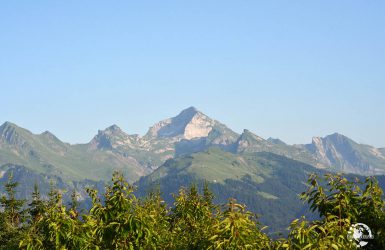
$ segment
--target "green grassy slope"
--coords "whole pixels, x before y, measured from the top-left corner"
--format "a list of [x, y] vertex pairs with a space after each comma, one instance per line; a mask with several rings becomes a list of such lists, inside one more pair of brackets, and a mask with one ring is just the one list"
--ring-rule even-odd
[[306, 164], [289, 159], [285, 157], [266, 152], [237, 154], [225, 152], [217, 148], [210, 148], [208, 151], [181, 157], [167, 161], [165, 164], [148, 176], [141, 178], [136, 184], [139, 188], [138, 193], [143, 195], [147, 191], [159, 186], [167, 202], [172, 202], [171, 193], [176, 193], [180, 186], [187, 186], [191, 183], [197, 183], [201, 186], [204, 181], [208, 182], [216, 197], [216, 202], [225, 203], [229, 197], [234, 197], [240, 202], [246, 204], [250, 210], [261, 215], [261, 221], [270, 227], [271, 232], [279, 231], [284, 232], [290, 221], [298, 215], [306, 211], [305, 207], [298, 198], [298, 194], [305, 190], [307, 177], [310, 172], [322, 173], [322, 171]]
[[64, 179], [73, 180], [80, 180], [86, 178], [97, 180], [108, 180], [114, 170], [121, 170], [130, 181], [134, 181], [148, 172], [133, 158], [107, 151], [100, 150], [96, 151], [89, 150], [87, 145], [70, 145], [62, 142], [53, 135], [48, 132], [36, 135], [11, 123], [5, 123], [0, 128], [0, 163], [4, 164], [8, 163], [25, 166], [36, 172], [60, 176]]
[[[252, 211], [260, 215], [260, 220], [264, 225], [268, 225], [270, 233], [275, 232], [285, 233], [288, 226], [293, 219], [303, 215], [314, 218], [313, 214], [309, 213], [307, 206], [299, 199], [298, 194], [307, 190], [306, 180], [311, 172], [320, 175], [324, 175], [326, 171], [301, 162], [290, 159], [286, 157], [267, 152], [247, 153], [241, 153], [237, 154], [226, 152], [218, 148], [211, 148], [206, 151], [183, 156], [169, 160], [151, 174], [142, 178], [136, 183], [139, 195], [143, 195], [147, 192], [159, 188], [167, 202], [173, 204], [172, 193], [176, 194], [181, 186], [188, 187], [192, 182], [201, 187], [206, 180], [216, 197], [215, 201], [220, 204], [226, 203], [228, 198], [232, 197], [244, 204]], [[378, 176], [380, 186], [385, 187], [385, 176]], [[364, 177], [351, 174], [349, 178], [356, 178], [364, 179]]]

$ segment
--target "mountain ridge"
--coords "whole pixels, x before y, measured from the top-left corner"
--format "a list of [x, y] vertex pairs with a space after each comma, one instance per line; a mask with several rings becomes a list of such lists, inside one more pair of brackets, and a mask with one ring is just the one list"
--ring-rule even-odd
[[[322, 137], [313, 137], [311, 143], [305, 144], [289, 145], [279, 139], [265, 139], [245, 128], [240, 135], [220, 122], [209, 117], [191, 106], [175, 116], [156, 123], [144, 135], [130, 134], [122, 130], [118, 125], [114, 124], [99, 131], [89, 142], [81, 144], [70, 144], [62, 141], [49, 131], [35, 134], [10, 122], [6, 122], [0, 126], [0, 181], [4, 182], [11, 173], [15, 173], [16, 181], [21, 182], [22, 194], [27, 195], [34, 179], [40, 182], [44, 193], [48, 193], [50, 180], [55, 181], [61, 190], [67, 189], [84, 189], [88, 185], [95, 185], [102, 193], [105, 184], [109, 182], [114, 171], [121, 171], [127, 180], [137, 186], [141, 194], [158, 185], [161, 189], [167, 202], [172, 202], [171, 193], [177, 192], [181, 186], [187, 186], [193, 183], [207, 183], [217, 198], [216, 202], [220, 204], [225, 203], [227, 198], [232, 197], [245, 204], [254, 212], [262, 214], [263, 222], [274, 231], [284, 231], [292, 219], [303, 213], [305, 206], [298, 198], [298, 194], [306, 189], [306, 178], [311, 173], [323, 174], [329, 172], [341, 172], [365, 175], [377, 175], [385, 183], [381, 174], [385, 174], [385, 148], [376, 148], [369, 145], [360, 144], [341, 134], [336, 133]], [[82, 200], [88, 198], [84, 191], [81, 194]]]
[[[209, 117], [194, 107], [189, 107], [173, 117], [161, 121], [150, 127], [147, 133], [142, 136], [136, 134], [130, 135], [114, 124], [98, 132], [89, 143], [81, 144], [71, 144], [63, 142], [50, 132], [46, 131], [40, 134], [35, 134], [10, 122], [6, 122], [0, 126], [0, 165], [9, 163], [23, 165], [39, 171], [46, 171], [46, 165], [58, 173], [66, 173], [69, 177], [74, 176], [78, 178], [86, 173], [96, 180], [102, 179], [106, 180], [115, 168], [123, 170], [130, 174], [130, 179], [136, 181], [139, 177], [150, 173], [163, 164], [167, 160], [175, 157], [204, 151], [213, 146], [218, 147], [225, 151], [235, 153], [245, 153], [268, 152], [284, 156], [323, 169], [368, 175], [385, 174], [385, 148], [378, 149], [372, 146], [360, 144], [343, 135], [336, 133], [322, 137], [313, 137], [312, 142], [308, 144], [289, 145], [278, 139], [264, 139], [246, 129], [240, 134], [236, 133], [225, 125]], [[96, 166], [93, 170], [92, 164]]]

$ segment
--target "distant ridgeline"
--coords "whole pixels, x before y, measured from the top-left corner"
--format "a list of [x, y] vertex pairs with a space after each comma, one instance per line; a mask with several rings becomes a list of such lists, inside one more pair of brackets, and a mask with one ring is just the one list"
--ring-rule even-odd
[[[292, 219], [304, 214], [311, 216], [306, 206], [299, 200], [298, 195], [306, 189], [306, 181], [309, 173], [343, 172], [355, 177], [377, 175], [380, 185], [384, 188], [385, 160], [385, 149], [359, 144], [340, 134], [334, 134], [324, 137], [314, 137], [311, 144], [301, 145], [289, 145], [278, 139], [264, 139], [247, 130], [240, 134], [236, 133], [223, 124], [190, 107], [174, 117], [158, 122], [143, 136], [127, 134], [115, 125], [99, 131], [89, 143], [72, 145], [61, 141], [49, 131], [37, 135], [6, 121], [0, 128], [0, 184], [4, 183], [12, 172], [15, 181], [19, 182], [17, 197], [29, 198], [34, 184], [38, 182], [43, 196], [48, 194], [52, 183], [63, 192], [65, 201], [69, 201], [71, 190], [77, 190], [80, 201], [90, 204], [90, 200], [84, 191], [87, 186], [95, 186], [101, 193], [115, 170], [122, 172], [127, 180], [137, 186], [137, 195], [144, 195], [147, 191], [159, 188], [167, 202], [172, 203], [172, 193], [177, 193], [180, 187], [196, 183], [200, 186], [206, 181], [213, 192], [217, 203], [226, 203], [229, 197], [236, 198], [239, 203], [246, 204], [248, 209], [261, 215], [260, 221], [269, 227], [270, 232], [284, 230]], [[2, 184], [0, 191], [4, 193]], [[68, 195], [64, 190], [70, 191]]]

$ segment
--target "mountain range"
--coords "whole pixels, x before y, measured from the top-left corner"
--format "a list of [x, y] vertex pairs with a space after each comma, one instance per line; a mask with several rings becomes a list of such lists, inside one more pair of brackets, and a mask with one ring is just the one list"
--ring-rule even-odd
[[298, 199], [298, 194], [306, 189], [306, 178], [309, 173], [341, 172], [365, 176], [385, 174], [385, 149], [357, 143], [345, 136], [337, 133], [323, 137], [314, 137], [309, 144], [289, 145], [279, 139], [264, 139], [246, 129], [239, 135], [222, 123], [209, 117], [192, 106], [176, 116], [159, 122], [152, 126], [144, 136], [128, 134], [116, 125], [98, 131], [89, 143], [72, 145], [61, 141], [54, 135], [48, 131], [39, 134], [35, 134], [10, 122], [6, 122], [0, 126], [0, 183], [5, 181], [11, 173], [20, 184], [22, 196], [27, 197], [35, 181], [46, 191], [52, 181], [61, 189], [69, 190], [74, 189], [79, 190], [80, 199], [87, 199], [83, 188], [92, 184], [102, 190], [105, 183], [111, 178], [113, 171], [120, 170], [130, 182], [136, 184], [139, 196], [159, 185], [167, 202], [173, 203], [171, 193], [176, 193], [180, 186], [188, 186], [191, 182], [200, 183], [207, 181], [217, 197], [217, 203], [223, 203], [231, 196], [246, 204], [252, 211], [262, 214], [262, 222], [268, 225], [274, 230], [280, 230], [288, 225], [289, 221], [305, 211], [304, 206]]
[[121, 170], [130, 181], [134, 182], [142, 176], [148, 175], [164, 163], [167, 159], [198, 152], [202, 152], [213, 146], [218, 147], [227, 152], [238, 153], [269, 152], [308, 164], [320, 169], [365, 175], [385, 174], [385, 148], [380, 149], [367, 145], [358, 144], [345, 136], [336, 133], [325, 137], [314, 137], [310, 144], [302, 145], [289, 145], [278, 139], [270, 138], [266, 140], [245, 129], [242, 134], [238, 134], [223, 124], [207, 116], [193, 107], [189, 107], [175, 117], [161, 121], [152, 126], [144, 136], [132, 135], [126, 133], [115, 124], [99, 132], [89, 143], [72, 145], [61, 141], [54, 135], [48, 131], [39, 134], [35, 134], [10, 122], [6, 122], [0, 126], [0, 165], [9, 164], [22, 165], [31, 170], [46, 174], [59, 175], [63, 178], [75, 179], [108, 180], [114, 170]]

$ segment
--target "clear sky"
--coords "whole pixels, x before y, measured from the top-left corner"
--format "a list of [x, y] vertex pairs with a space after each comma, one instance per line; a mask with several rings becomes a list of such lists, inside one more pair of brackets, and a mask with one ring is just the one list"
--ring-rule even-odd
[[385, 148], [385, 1], [379, 1], [206, 1], [37, 1], [0, 1], [0, 123], [11, 121], [36, 133], [49, 130], [65, 141], [73, 143], [88, 142], [101, 129], [115, 123], [127, 132], [144, 134], [155, 122], [175, 115], [185, 108], [194, 106], [211, 117], [221, 121], [237, 132], [245, 128], [263, 137], [277, 137], [289, 143], [309, 143], [312, 136], [323, 136], [336, 132], [344, 134], [359, 142]]

